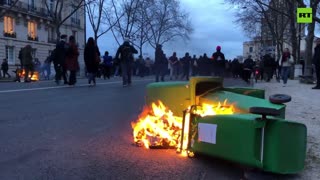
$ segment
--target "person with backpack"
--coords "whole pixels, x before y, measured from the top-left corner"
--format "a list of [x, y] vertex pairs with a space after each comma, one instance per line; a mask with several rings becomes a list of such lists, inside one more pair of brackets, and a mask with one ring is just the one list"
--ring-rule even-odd
[[132, 68], [134, 61], [134, 59], [133, 54], [137, 54], [139, 52], [129, 43], [129, 39], [125, 38], [124, 41], [124, 42], [118, 49], [115, 57], [117, 61], [121, 62], [120, 63], [122, 74], [123, 87], [130, 86], [132, 82], [131, 80], [132, 72]]

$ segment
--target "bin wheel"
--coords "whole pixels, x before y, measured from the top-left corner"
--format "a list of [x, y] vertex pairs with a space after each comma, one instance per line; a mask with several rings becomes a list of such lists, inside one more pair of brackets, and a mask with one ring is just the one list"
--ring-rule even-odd
[[188, 149], [187, 154], [189, 158], [193, 158], [195, 155], [195, 154], [193, 151], [189, 151]]
[[274, 116], [278, 116], [280, 115], [280, 111], [276, 109], [272, 108], [260, 107], [251, 107], [249, 110], [250, 113], [254, 114], [258, 114], [264, 116], [264, 117], [268, 115]]
[[269, 101], [275, 104], [281, 104], [286, 103], [291, 101], [291, 96], [284, 94], [275, 94], [270, 96], [269, 97]]

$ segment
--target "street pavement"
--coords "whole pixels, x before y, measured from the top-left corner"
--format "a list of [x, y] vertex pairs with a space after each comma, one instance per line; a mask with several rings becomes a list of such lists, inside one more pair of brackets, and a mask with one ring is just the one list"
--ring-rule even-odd
[[[6, 82], [0, 83], [0, 180], [75, 180], [88, 179], [93, 180], [116, 179], [226, 179], [243, 179], [244, 173], [249, 169], [237, 164], [203, 156], [196, 158], [187, 158], [181, 156], [171, 149], [159, 150], [149, 150], [133, 145], [131, 122], [135, 121], [144, 104], [145, 96], [145, 88], [147, 84], [154, 81], [154, 77], [135, 78], [131, 87], [123, 88], [119, 77], [111, 80], [97, 80], [97, 87], [88, 87], [86, 79], [79, 79], [75, 88], [62, 85], [58, 86], [52, 81], [45, 81], [30, 83], [22, 83]], [[242, 80], [225, 79], [225, 86], [246, 86]]]

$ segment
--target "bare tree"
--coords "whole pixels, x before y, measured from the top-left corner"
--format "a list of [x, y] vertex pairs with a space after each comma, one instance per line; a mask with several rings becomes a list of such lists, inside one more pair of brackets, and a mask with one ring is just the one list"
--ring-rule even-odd
[[181, 11], [179, 1], [175, 0], [165, 0], [161, 1], [154, 1], [153, 6], [149, 7], [147, 14], [150, 24], [151, 32], [149, 43], [154, 49], [158, 43], [162, 45], [167, 42], [172, 40], [177, 37], [180, 37], [184, 39], [189, 39], [189, 35], [193, 32], [193, 29], [189, 17], [188, 13]]
[[51, 17], [56, 34], [57, 41], [58, 41], [61, 34], [60, 29], [60, 28], [71, 16], [82, 8], [83, 8], [88, 4], [92, 3], [95, 0], [55, 0], [53, 6], [51, 6], [47, 0], [43, 0], [50, 17]]
[[262, 21], [261, 21], [263, 17], [261, 12], [256, 9], [258, 8], [252, 7], [247, 7], [245, 6], [240, 9], [240, 10], [236, 12], [236, 17], [238, 17], [235, 22], [241, 26], [244, 32], [248, 37], [253, 38], [259, 37], [261, 34], [261, 25]]
[[285, 34], [289, 21], [288, 17], [287, 19], [288, 14], [283, 10], [287, 8], [281, 1], [261, 0], [226, 0], [226, 1], [243, 9], [243, 8], [246, 10], [237, 12], [237, 23], [241, 24], [244, 30], [249, 37], [253, 35], [257, 35], [256, 32], [261, 32], [261, 42], [262, 46], [275, 46], [277, 50], [279, 58], [283, 48], [283, 44], [286, 39]]
[[[314, 34], [316, 22], [319, 23], [320, 23], [319, 19], [317, 16], [317, 11], [320, 1], [320, 0], [309, 0], [309, 5], [311, 9], [312, 7], [313, 20], [311, 24], [310, 22], [307, 26], [307, 30], [308, 32], [306, 38], [306, 47], [304, 56], [305, 66], [305, 75], [311, 75], [311, 71], [312, 57], [313, 56], [312, 52], [313, 48]], [[306, 7], [306, 5], [304, 1], [302, 0], [297, 0], [299, 4], [303, 5], [302, 6]]]
[[107, 19], [110, 25], [114, 24], [113, 28], [111, 30], [114, 37], [118, 44], [120, 45], [119, 37], [122, 39], [135, 37], [134, 36], [137, 31], [135, 28], [135, 24], [137, 20], [137, 13], [139, 10], [139, 4], [140, 6], [139, 0], [125, 0], [119, 1], [111, 0], [112, 6], [113, 10], [114, 8], [113, 14], [108, 14]]
[[151, 19], [149, 18], [148, 17], [148, 8], [152, 6], [153, 4], [153, 0], [140, 0], [138, 8], [139, 8], [139, 11], [137, 11], [136, 20], [134, 27], [135, 27], [135, 31], [132, 38], [132, 42], [137, 48], [138, 46], [140, 56], [142, 56], [143, 52], [143, 47], [150, 39], [150, 33], [149, 33], [151, 29], [150, 23]]
[[[113, 23], [109, 24], [109, 23], [104, 21], [104, 19], [108, 18], [111, 13], [112, 15], [113, 11], [112, 7], [113, 6], [109, 7], [110, 4], [107, 4], [105, 0], [96, 0], [86, 5], [86, 10], [89, 20], [89, 22], [93, 30], [95, 42], [97, 43], [98, 42], [98, 38], [110, 31], [113, 26], [118, 22], [116, 21], [112, 24]], [[119, 16], [120, 19], [123, 15], [123, 14]]]

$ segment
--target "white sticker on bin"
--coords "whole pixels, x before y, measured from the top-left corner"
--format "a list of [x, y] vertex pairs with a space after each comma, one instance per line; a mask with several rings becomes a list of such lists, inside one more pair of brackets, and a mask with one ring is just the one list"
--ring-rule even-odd
[[216, 137], [217, 125], [215, 124], [209, 124], [203, 123], [199, 123], [198, 126], [198, 139], [199, 141], [214, 144], [216, 144]]

